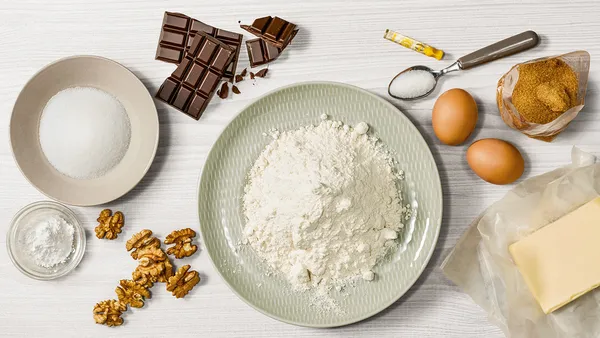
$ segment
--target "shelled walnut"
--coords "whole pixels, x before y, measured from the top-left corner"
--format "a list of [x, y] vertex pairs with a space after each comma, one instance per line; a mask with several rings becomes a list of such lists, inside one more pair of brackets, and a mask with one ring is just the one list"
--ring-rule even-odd
[[144, 275], [150, 276], [153, 282], [157, 281], [158, 277], [165, 271], [165, 266], [164, 262], [167, 258], [166, 254], [159, 248], [147, 247], [139, 250], [138, 254], [139, 266], [135, 269]]
[[137, 284], [148, 289], [153, 287], [154, 283], [154, 281], [152, 281], [157, 279], [158, 278], [154, 278], [150, 275], [148, 275], [137, 269], [132, 273], [132, 280]]
[[99, 218], [98, 216], [97, 220], [99, 223], [95, 229], [96, 237], [100, 239], [105, 238], [111, 240], [117, 238], [124, 224], [124, 216], [122, 212], [118, 211], [113, 214], [110, 209], [105, 209], [100, 212]]
[[122, 313], [127, 310], [127, 305], [117, 300], [112, 299], [103, 301], [96, 304], [93, 309], [94, 319], [97, 324], [101, 324], [109, 326], [119, 326], [123, 324], [123, 320], [121, 317]]
[[169, 278], [174, 275], [173, 274], [173, 266], [170, 261], [168, 257], [163, 261], [164, 267], [163, 273], [158, 276], [156, 281], [162, 283], [167, 283]]
[[189, 228], [184, 228], [186, 229], [176, 230], [167, 236], [164, 242], [166, 244], [175, 244], [175, 245], [167, 249], [167, 254], [172, 255], [179, 259], [184, 257], [188, 257], [194, 254], [197, 250], [197, 246], [192, 244], [192, 238], [196, 236], [196, 232]]
[[136, 273], [140, 276], [146, 276], [152, 283], [157, 282], [167, 282], [168, 278], [172, 276], [173, 272], [173, 267], [167, 256], [162, 249], [153, 247], [146, 247], [138, 250], [139, 264], [134, 273]]
[[135, 234], [126, 242], [126, 247], [127, 251], [135, 250], [131, 252], [131, 257], [137, 260], [139, 258], [139, 254], [142, 249], [150, 247], [156, 248], [160, 248], [160, 240], [152, 235], [152, 230], [145, 229]]
[[177, 298], [182, 298], [201, 280], [197, 271], [187, 271], [190, 269], [190, 265], [183, 265], [175, 274], [175, 275], [169, 278], [167, 284], [167, 291], [170, 291]]
[[121, 302], [136, 308], [140, 308], [143, 307], [145, 298], [150, 298], [151, 295], [148, 289], [139, 284], [132, 280], [121, 280], [119, 286], [115, 290], [119, 300]]
[[[134, 235], [126, 242], [126, 249], [131, 252], [131, 256], [138, 261], [138, 265], [132, 274], [131, 280], [121, 280], [115, 291], [119, 300], [106, 300], [95, 305], [93, 313], [95, 322], [109, 326], [118, 326], [123, 324], [122, 313], [127, 310], [128, 306], [139, 308], [145, 306], [145, 301], [151, 297], [150, 289], [157, 282], [167, 283], [167, 289], [177, 298], [182, 298], [200, 282], [200, 277], [197, 271], [190, 271], [190, 265], [183, 266], [174, 275], [174, 268], [167, 254], [173, 254], [176, 258], [188, 257], [197, 251], [197, 246], [192, 244], [192, 238], [197, 235], [191, 228], [173, 231], [165, 240], [165, 244], [175, 244], [166, 253], [161, 248], [161, 241], [152, 235], [152, 230], [145, 229]], [[99, 224], [95, 231], [99, 238], [115, 239], [120, 231], [123, 224], [123, 215], [119, 211], [113, 215], [109, 209], [104, 209], [98, 219]]]
[[138, 251], [138, 261], [143, 262], [141, 261], [148, 260], [155, 262], [159, 262], [164, 261], [167, 257], [167, 256], [163, 250], [159, 248], [155, 247], [146, 247], [139, 250]]

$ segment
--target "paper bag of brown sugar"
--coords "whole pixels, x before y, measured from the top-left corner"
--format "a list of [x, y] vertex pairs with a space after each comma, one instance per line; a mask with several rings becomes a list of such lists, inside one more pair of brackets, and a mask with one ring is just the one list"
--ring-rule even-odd
[[[486, 311], [491, 322], [501, 328], [505, 335], [510, 338], [597, 338], [600, 333], [600, 289], [593, 290], [550, 314], [544, 314], [513, 261], [508, 250], [509, 245], [521, 239], [567, 214], [600, 195], [600, 164], [594, 164], [595, 157], [573, 147], [571, 165], [526, 180], [519, 184], [486, 210], [475, 220], [446, 258], [442, 264], [443, 273], [466, 293], [481, 307]], [[560, 250], [559, 242], [556, 250]]]
[[[502, 118], [507, 125], [533, 138], [549, 142], [562, 132], [577, 115], [584, 105], [590, 62], [590, 54], [585, 51], [577, 51], [561, 55], [537, 59], [516, 65], [499, 80], [497, 87], [497, 104]], [[519, 81], [520, 72], [526, 72], [524, 79], [529, 80], [527, 84], [522, 83], [516, 92], [515, 90]], [[545, 63], [554, 66], [546, 70], [542, 67]], [[523, 111], [518, 110], [519, 105]]]

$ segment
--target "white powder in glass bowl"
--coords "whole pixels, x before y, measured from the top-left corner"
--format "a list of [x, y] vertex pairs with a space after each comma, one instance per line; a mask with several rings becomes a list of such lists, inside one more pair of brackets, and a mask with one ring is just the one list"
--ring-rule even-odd
[[130, 144], [131, 128], [127, 112], [119, 100], [110, 94], [99, 89], [90, 87], [73, 87], [61, 91], [50, 99], [44, 109], [41, 117], [39, 129], [39, 138], [42, 151], [50, 163], [56, 170], [69, 177], [79, 179], [91, 179], [103, 176], [118, 164], [124, 156]]

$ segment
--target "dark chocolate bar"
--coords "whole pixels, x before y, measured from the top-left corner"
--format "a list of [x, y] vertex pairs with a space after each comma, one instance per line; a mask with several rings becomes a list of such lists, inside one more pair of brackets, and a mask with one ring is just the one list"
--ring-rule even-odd
[[252, 25], [241, 25], [240, 27], [244, 29], [258, 37], [263, 39], [267, 42], [272, 44], [276, 47], [280, 48], [284, 48], [295, 35], [294, 31], [297, 32], [296, 25], [277, 17], [266, 16], [261, 18], [255, 19]]
[[283, 51], [291, 42], [299, 30], [295, 30], [292, 34], [292, 36], [287, 43], [283, 48], [278, 48], [271, 44], [266, 42], [260, 38], [246, 41], [246, 45], [250, 63], [251, 67], [254, 67], [266, 64], [278, 58]]
[[199, 32], [203, 32], [219, 40], [235, 49], [235, 54], [231, 63], [227, 68], [224, 74], [224, 78], [233, 79], [236, 71], [243, 35], [214, 27], [180, 13], [165, 12], [155, 59], [167, 62], [178, 64], [183, 60], [185, 53], [190, 47], [195, 36]]
[[195, 36], [187, 53], [172, 75], [163, 82], [156, 95], [158, 99], [167, 103], [193, 118], [198, 120], [206, 108], [235, 53], [233, 48], [200, 30]]

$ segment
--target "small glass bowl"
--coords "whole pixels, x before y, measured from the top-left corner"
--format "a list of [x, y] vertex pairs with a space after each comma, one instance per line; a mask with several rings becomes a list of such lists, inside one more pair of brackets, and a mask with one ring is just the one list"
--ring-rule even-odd
[[[72, 271], [80, 262], [85, 252], [86, 242], [85, 232], [75, 215], [71, 210], [61, 204], [50, 201], [40, 201], [28, 205], [21, 209], [14, 217], [11, 223], [8, 231], [6, 240], [9, 256], [15, 267], [28, 277], [40, 280], [49, 280], [61, 277]], [[50, 216], [59, 216], [74, 226], [73, 250], [64, 262], [50, 268], [47, 268], [36, 265], [24, 251], [21, 236], [28, 226], [34, 222], [43, 220]]]

